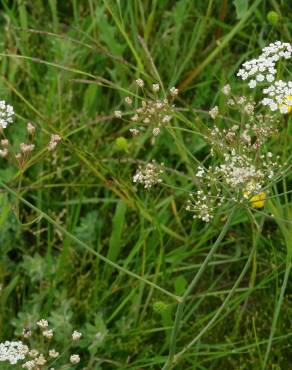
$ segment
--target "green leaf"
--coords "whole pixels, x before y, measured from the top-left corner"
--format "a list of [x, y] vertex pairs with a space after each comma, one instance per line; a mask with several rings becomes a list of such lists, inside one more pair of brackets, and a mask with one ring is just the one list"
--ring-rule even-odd
[[187, 280], [181, 275], [176, 278], [174, 282], [175, 289], [175, 293], [178, 295], [183, 295], [183, 293], [184, 293], [188, 283], [187, 284]]
[[242, 19], [248, 10], [248, 0], [234, 0], [233, 2], [235, 6], [236, 9], [237, 19]]
[[114, 217], [113, 218], [112, 230], [109, 245], [109, 249], [107, 257], [112, 261], [116, 261], [120, 253], [121, 248], [122, 244], [121, 236], [124, 223], [127, 206], [125, 202], [121, 201], [117, 204], [117, 205]]

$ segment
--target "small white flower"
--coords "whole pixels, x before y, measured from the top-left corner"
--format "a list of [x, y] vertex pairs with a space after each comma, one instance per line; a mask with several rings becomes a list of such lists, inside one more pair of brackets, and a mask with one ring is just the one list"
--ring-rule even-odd
[[140, 117], [136, 114], [132, 117], [131, 116], [131, 120], [134, 122], [137, 122], [139, 118]]
[[255, 80], [251, 80], [248, 84], [250, 88], [252, 88], [256, 87], [256, 83], [257, 84]]
[[38, 358], [35, 359], [35, 361], [36, 365], [40, 365], [41, 366], [45, 365], [46, 361], [47, 362], [43, 354], [40, 354]]
[[33, 349], [29, 351], [29, 355], [31, 358], [35, 358], [39, 355], [39, 351], [35, 349]]
[[218, 107], [219, 106], [216, 106], [212, 108], [209, 112], [210, 115], [212, 119], [215, 119], [217, 116], [219, 112]]
[[72, 364], [76, 364], [80, 362], [80, 356], [76, 354], [74, 354], [70, 356], [70, 361]]
[[133, 136], [137, 136], [141, 133], [140, 132], [138, 129], [132, 128], [133, 129], [129, 129], [129, 130]]
[[134, 81], [136, 82], [136, 83], [139, 87], [143, 88], [141, 87], [144, 87], [144, 81], [142, 79], [138, 79]]
[[14, 111], [13, 107], [7, 104], [6, 103], [4, 100], [1, 100], [0, 103], [0, 126], [2, 126], [2, 128], [6, 128], [8, 124], [12, 123], [13, 121]]
[[44, 319], [42, 319], [38, 321], [37, 324], [40, 328], [44, 329], [48, 327], [48, 321]]
[[130, 97], [127, 96], [125, 99], [125, 102], [129, 105], [131, 105], [133, 101]]
[[259, 82], [260, 82], [264, 81], [265, 77], [263, 76], [265, 75], [259, 74], [256, 76], [256, 80]]
[[269, 82], [273, 82], [275, 79], [273, 74], [269, 74], [266, 76], [266, 80]]
[[152, 87], [153, 92], [157, 92], [161, 89], [160, 88], [159, 84], [153, 84]]
[[34, 360], [29, 360], [31, 361], [28, 361], [23, 364], [22, 363], [22, 368], [29, 370], [32, 370], [36, 368], [36, 364]]
[[[163, 172], [163, 170], [157, 166], [155, 161], [153, 160], [152, 162], [148, 163], [144, 166], [140, 166], [133, 177], [133, 182], [143, 184], [145, 189], [149, 189], [156, 184], [163, 182], [160, 176]], [[163, 164], [160, 165], [163, 166]]]
[[20, 146], [21, 151], [24, 153], [28, 153], [34, 150], [35, 146], [34, 144], [29, 144], [21, 143]]
[[199, 165], [196, 175], [196, 177], [202, 178], [204, 176], [205, 172], [204, 168], [200, 166]]
[[53, 349], [49, 351], [49, 356], [53, 358], [55, 358], [59, 356], [59, 352], [58, 352], [54, 349]]
[[53, 335], [53, 330], [51, 329], [49, 330], [45, 330], [42, 332], [43, 336], [49, 339], [50, 339], [52, 338], [54, 334]]
[[48, 145], [48, 149], [49, 151], [53, 151], [56, 147], [58, 144], [58, 143], [61, 139], [61, 137], [57, 134], [52, 134], [51, 137], [50, 141]]
[[0, 149], [0, 157], [4, 158], [7, 157], [8, 153], [8, 151], [5, 147], [5, 149]]
[[223, 86], [222, 91], [223, 94], [227, 96], [230, 94], [231, 90], [231, 86], [229, 84], [225, 84], [227, 85]]
[[178, 89], [174, 87], [171, 87], [169, 91], [170, 91], [171, 96], [173, 96], [173, 97], [178, 95]]
[[122, 112], [119, 110], [118, 110], [114, 112], [114, 116], [117, 118], [122, 118]]
[[171, 119], [171, 116], [167, 115], [163, 117], [162, 122], [165, 123], [169, 123]]
[[156, 128], [154, 128], [152, 132], [154, 136], [158, 136], [160, 133], [160, 128], [158, 127]]
[[73, 341], [77, 341], [82, 337], [82, 333], [79, 332], [75, 330], [72, 334], [72, 337]]

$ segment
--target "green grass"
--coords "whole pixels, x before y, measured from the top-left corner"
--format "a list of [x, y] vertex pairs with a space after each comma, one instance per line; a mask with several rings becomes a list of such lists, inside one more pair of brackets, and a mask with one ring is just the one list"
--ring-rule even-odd
[[[198, 133], [207, 121], [207, 114], [192, 109], [208, 111], [211, 106], [224, 104], [219, 94], [221, 87], [228, 81], [239, 95], [248, 93], [243, 83], [236, 79], [235, 74], [242, 61], [258, 54], [263, 46], [277, 39], [290, 42], [292, 8], [289, 1], [257, 0], [249, 2], [250, 8], [237, 15], [233, 2], [208, 0], [58, 1], [1, 1], [1, 97], [13, 105], [17, 115], [16, 122], [5, 131], [14, 144], [24, 139], [26, 122], [31, 121], [37, 126], [37, 147], [23, 173], [0, 159], [0, 285], [0, 324], [1, 340], [16, 338], [24, 326], [45, 316], [55, 328], [60, 351], [64, 347], [72, 329], [78, 329], [84, 334], [78, 350], [82, 359], [79, 369], [182, 369], [186, 370], [291, 369], [292, 345], [291, 263], [292, 235], [291, 172], [275, 185], [274, 194], [286, 194], [273, 198], [263, 213], [254, 213], [254, 219], [242, 209], [219, 215], [209, 224], [202, 224], [185, 211], [186, 193], [194, 188], [193, 178], [197, 163], [205, 159], [209, 147]], [[175, 84], [181, 91], [175, 105], [188, 110], [183, 119], [179, 112], [170, 129], [157, 138], [155, 145], [149, 144], [149, 133], [138, 139], [132, 138], [128, 131], [131, 126], [114, 118], [113, 111], [120, 108], [124, 96], [136, 93], [133, 80], [140, 77], [149, 82], [161, 82], [166, 90]], [[132, 179], [138, 161], [148, 161], [153, 158], [166, 164], [165, 184], [146, 192], [134, 186]], [[290, 156], [291, 122], [283, 122], [281, 142], [270, 142], [271, 148], [285, 160]], [[50, 133], [57, 133], [63, 138], [54, 154], [49, 155], [44, 149]], [[281, 15], [277, 26], [267, 22], [267, 13], [272, 10]], [[127, 151], [121, 150], [115, 140], [120, 137], [127, 137]], [[267, 215], [272, 212], [275, 220]]]

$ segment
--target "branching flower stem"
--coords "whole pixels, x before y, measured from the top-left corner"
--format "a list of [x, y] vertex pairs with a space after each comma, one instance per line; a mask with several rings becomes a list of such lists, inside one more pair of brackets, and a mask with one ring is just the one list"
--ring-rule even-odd
[[183, 312], [186, 301], [189, 295], [192, 291], [198, 282], [201, 276], [207, 267], [209, 262], [219, 247], [231, 224], [232, 219], [234, 215], [236, 208], [234, 207], [231, 211], [219, 235], [204, 261], [183, 295], [180, 303], [178, 303], [175, 319], [171, 334], [168, 359], [162, 370], [169, 370], [173, 367], [174, 363], [176, 346], [176, 342], [179, 329], [180, 329]]

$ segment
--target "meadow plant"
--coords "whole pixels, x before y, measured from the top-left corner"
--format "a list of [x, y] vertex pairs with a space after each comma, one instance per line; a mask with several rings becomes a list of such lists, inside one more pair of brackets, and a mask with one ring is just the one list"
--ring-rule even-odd
[[68, 342], [64, 351], [60, 352], [54, 348], [58, 348], [58, 343], [54, 343], [54, 330], [50, 328], [47, 319], [42, 319], [37, 321], [35, 326], [27, 327], [23, 329], [22, 336], [22, 340], [14, 341], [5, 341], [4, 343], [0, 343], [0, 362], [4, 364], [16, 365], [12, 368], [32, 370], [36, 370], [55, 369], [54, 365], [58, 369], [66, 369], [70, 368], [70, 364], [74, 365], [80, 363], [80, 355], [69, 352], [74, 348], [75, 351], [76, 343], [82, 338], [82, 333], [75, 330], [72, 334], [72, 338], [68, 338]]
[[287, 60], [291, 59], [292, 53], [292, 47], [290, 43], [283, 43], [280, 41], [276, 41], [263, 48], [261, 55], [258, 58], [245, 62], [237, 74], [244, 81], [248, 79], [250, 80], [248, 84], [249, 88], [254, 88], [259, 84], [269, 85], [261, 91], [266, 97], [261, 101], [263, 105], [268, 106], [273, 111], [279, 110], [282, 114], [290, 113], [292, 108], [292, 81], [287, 81], [277, 80], [277, 68], [276, 63], [280, 62], [282, 59]]
[[167, 126], [171, 120], [174, 112], [175, 106], [173, 103], [174, 98], [178, 95], [178, 89], [174, 87], [170, 87], [168, 96], [162, 91], [160, 85], [156, 83], [152, 84], [152, 87], [147, 89], [145, 83], [142, 79], [138, 79], [134, 82], [141, 91], [141, 95], [131, 97], [127, 96], [124, 100], [128, 108], [133, 108], [133, 110], [123, 112], [117, 109], [114, 113], [116, 118], [123, 118], [125, 121], [125, 116], [131, 115], [130, 121], [136, 124], [129, 130], [134, 137], [140, 134], [148, 128], [151, 129], [153, 136], [158, 136], [163, 128]]
[[[192, 129], [204, 140], [205, 157], [191, 161], [186, 161], [191, 169], [191, 176], [187, 177], [188, 183], [187, 189], [183, 189], [185, 208], [198, 223], [211, 223], [219, 218], [225, 221], [220, 233], [194, 277], [183, 293], [175, 295], [162, 288], [158, 290], [177, 300], [177, 309], [172, 326], [167, 334], [167, 343], [169, 347], [169, 354], [163, 369], [171, 369], [177, 364], [181, 356], [193, 346], [209, 328], [223, 310], [244, 276], [254, 255], [254, 247], [242, 272], [214, 317], [209, 321], [203, 330], [180, 351], [176, 353], [177, 334], [182, 325], [184, 310], [190, 295], [230, 227], [235, 210], [241, 209], [254, 216], [252, 212], [259, 212], [265, 214], [267, 202], [273, 194], [273, 186], [283, 175], [289, 164], [281, 161], [280, 156], [271, 149], [270, 141], [274, 140], [281, 131], [282, 114], [292, 113], [292, 83], [277, 79], [277, 63], [291, 58], [292, 48], [290, 44], [276, 41], [263, 49], [260, 56], [244, 63], [237, 74], [243, 81], [248, 81], [249, 88], [260, 87], [263, 98], [259, 100], [253, 97], [235, 94], [229, 83], [223, 86], [220, 97], [224, 104], [211, 107], [208, 112], [204, 111], [204, 118], [191, 120]], [[128, 91], [129, 95], [124, 98], [125, 108], [114, 110], [113, 118], [130, 127], [129, 131], [132, 136], [150, 138], [152, 147], [156, 145], [156, 138], [164, 132], [167, 141], [175, 130], [183, 129], [182, 122], [190, 122], [189, 116], [190, 110], [186, 108], [177, 108], [175, 104], [179, 91], [177, 87], [171, 87], [166, 92], [161, 83], [154, 82], [148, 83], [139, 78], [134, 81], [136, 92]], [[17, 341], [6, 341], [0, 344], [0, 361], [27, 370], [60, 369], [67, 369], [82, 362], [82, 357], [75, 352], [75, 346], [82, 337], [81, 333], [75, 330], [68, 341], [67, 349], [62, 352], [54, 342], [55, 332], [46, 319], [40, 319], [34, 326], [23, 330], [22, 339]], [[28, 123], [26, 129], [26, 139], [19, 144], [13, 146], [5, 135], [5, 128], [13, 122], [14, 109], [4, 101], [0, 101], [0, 122], [2, 138], [0, 144], [0, 156], [23, 170], [38, 148], [37, 141], [39, 131], [33, 123]], [[161, 177], [167, 170], [163, 163], [158, 164], [157, 157], [140, 165], [131, 178], [131, 182], [148, 190], [156, 186], [168, 186]], [[58, 228], [75, 242], [121, 271], [157, 289], [157, 285], [117, 264], [113, 259], [117, 259], [116, 253], [109, 253], [108, 259], [69, 233], [62, 227]], [[62, 138], [59, 134], [50, 134], [48, 139], [43, 147], [39, 149], [42, 154], [55, 151]], [[120, 203], [114, 218], [114, 223], [119, 225], [124, 217], [125, 207]], [[120, 229], [110, 240], [111, 247], [120, 241]], [[38, 213], [55, 226], [56, 222], [42, 211]], [[119, 147], [128, 146], [126, 139], [118, 138]], [[125, 198], [126, 191], [115, 188], [115, 192]], [[103, 173], [96, 172], [102, 181], [108, 181]], [[171, 307], [163, 302], [155, 307]], [[25, 201], [26, 205], [37, 211], [36, 207]], [[80, 159], [85, 163], [90, 162], [80, 154]], [[168, 310], [167, 320], [171, 319], [171, 310]], [[171, 168], [173, 177], [179, 172]], [[84, 233], [87, 237], [90, 232], [86, 229]], [[117, 278], [117, 289], [119, 289], [119, 278]], [[176, 204], [172, 205], [176, 214]], [[176, 121], [180, 123], [179, 127], [175, 126]], [[177, 134], [175, 145], [179, 142]], [[169, 234], [174, 234], [171, 230], [167, 229]], [[150, 294], [147, 303], [152, 299]], [[266, 107], [271, 108], [267, 113]], [[123, 308], [122, 304], [117, 311]], [[107, 272], [101, 276], [107, 276]]]

